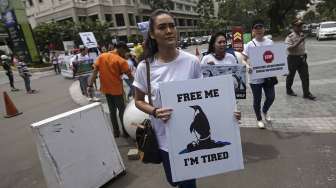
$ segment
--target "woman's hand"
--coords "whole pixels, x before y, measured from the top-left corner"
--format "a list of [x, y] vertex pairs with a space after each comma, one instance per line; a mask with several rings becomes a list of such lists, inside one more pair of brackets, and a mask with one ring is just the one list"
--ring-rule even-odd
[[212, 61], [208, 61], [210, 62], [208, 62], [206, 63], [210, 65], [214, 65], [216, 64]]
[[235, 111], [234, 114], [234, 116], [238, 122], [239, 121], [241, 120], [241, 112], [239, 111]]
[[160, 119], [165, 123], [169, 120], [173, 110], [169, 108], [158, 108], [153, 115], [155, 115], [156, 118]]
[[251, 66], [252, 65], [247, 65], [247, 69], [248, 73], [250, 73], [251, 74], [253, 70]]

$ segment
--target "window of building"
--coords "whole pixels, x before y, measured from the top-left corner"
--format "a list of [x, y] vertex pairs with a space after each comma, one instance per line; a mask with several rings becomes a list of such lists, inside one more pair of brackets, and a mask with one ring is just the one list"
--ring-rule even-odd
[[183, 10], [183, 5], [179, 3], [176, 3], [176, 10]]
[[106, 22], [113, 22], [112, 18], [112, 14], [105, 14], [105, 18]]
[[194, 20], [194, 26], [197, 26], [198, 25], [198, 21], [196, 20]]
[[131, 0], [126, 0], [126, 4], [129, 5], [131, 5]]
[[134, 26], [135, 25], [134, 16], [134, 15], [130, 13], [128, 14], [129, 22], [130, 26]]
[[125, 26], [124, 15], [122, 14], [115, 14], [116, 22], [116, 24], [119, 28], [121, 26]]
[[29, 7], [30, 6], [34, 6], [33, 1], [32, 0], [28, 0]]
[[90, 15], [89, 17], [91, 21], [95, 22], [98, 21], [98, 15]]
[[40, 2], [38, 3], [43, 3], [43, 0], [37, 0]]
[[178, 19], [179, 25], [180, 26], [185, 26], [185, 22], [184, 19]]
[[142, 4], [149, 5], [149, 0], [140, 0], [140, 1]]
[[186, 5], [185, 8], [186, 11], [191, 11], [191, 6]]
[[191, 19], [187, 19], [187, 26], [192, 26], [193, 24]]
[[136, 24], [137, 23], [141, 22], [140, 17], [141, 16], [135, 16], [136, 20]]

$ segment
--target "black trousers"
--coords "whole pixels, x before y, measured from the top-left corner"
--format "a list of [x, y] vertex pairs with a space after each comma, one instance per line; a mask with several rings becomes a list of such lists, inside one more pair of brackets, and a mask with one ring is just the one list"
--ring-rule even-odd
[[123, 95], [114, 95], [106, 94], [106, 97], [108, 106], [110, 113], [110, 117], [112, 124], [115, 137], [120, 135], [119, 125], [117, 119], [116, 112], [117, 108], [119, 113], [119, 118], [121, 122], [122, 129], [124, 134], [127, 133], [124, 127], [123, 122], [123, 116], [125, 109], [125, 105], [123, 97]]
[[306, 96], [310, 94], [309, 87], [309, 74], [308, 65], [306, 59], [307, 59], [307, 55], [290, 55], [287, 57], [288, 63], [288, 67], [289, 73], [286, 79], [286, 86], [287, 92], [291, 92], [291, 88], [293, 84], [294, 76], [295, 78], [296, 71], [298, 72], [302, 83], [303, 95]]
[[11, 72], [6, 72], [6, 74], [8, 77], [10, 84], [11, 88], [15, 88], [14, 85], [14, 80], [13, 73]]

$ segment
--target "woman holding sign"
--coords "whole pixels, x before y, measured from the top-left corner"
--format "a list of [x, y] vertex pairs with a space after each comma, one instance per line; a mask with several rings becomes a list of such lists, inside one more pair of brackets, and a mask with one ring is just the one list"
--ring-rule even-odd
[[[274, 85], [265, 85], [265, 79], [249, 79], [249, 81], [253, 96], [253, 105], [257, 120], [257, 126], [262, 129], [264, 129], [265, 125], [263, 121], [262, 122], [263, 118], [268, 122], [272, 121], [269, 115], [268, 116], [268, 111], [273, 103], [275, 98], [275, 92]], [[264, 27], [264, 22], [261, 20], [255, 20], [252, 26], [252, 33], [254, 37], [252, 41], [248, 42], [242, 53], [243, 55], [243, 63], [246, 64], [249, 73], [252, 73], [252, 68], [249, 59], [249, 50], [254, 47], [263, 46], [273, 45], [273, 41], [264, 37], [265, 30]], [[261, 112], [261, 108], [262, 90], [264, 90], [265, 95], [266, 99], [262, 108], [262, 114]]]
[[[202, 77], [200, 64], [197, 57], [181, 50], [176, 49], [177, 37], [177, 32], [173, 17], [170, 13], [162, 10], [157, 10], [152, 13], [149, 22], [149, 28], [148, 35], [145, 42], [144, 53], [144, 60], [138, 65], [133, 86], [135, 86], [135, 106], [145, 113], [150, 114], [151, 120], [158, 142], [163, 165], [168, 182], [173, 186], [177, 186], [180, 188], [196, 188], [196, 183], [195, 179], [178, 182], [173, 182], [172, 179], [168, 151], [168, 143], [165, 128], [165, 124], [169, 119], [173, 111], [173, 109], [162, 107], [162, 102], [160, 97], [159, 84], [163, 82], [179, 81], [198, 78]], [[145, 96], [148, 92], [146, 62], [149, 62], [150, 76], [150, 96], [153, 102], [150, 104], [145, 101]], [[240, 119], [240, 113], [236, 114], [237, 119]]]
[[211, 38], [209, 44], [208, 51], [208, 55], [205, 55], [202, 59], [201, 64], [212, 64], [210, 65], [219, 64], [236, 64], [237, 62], [236, 58], [231, 54], [226, 52], [227, 44], [226, 40], [225, 33], [219, 32], [210, 37]]

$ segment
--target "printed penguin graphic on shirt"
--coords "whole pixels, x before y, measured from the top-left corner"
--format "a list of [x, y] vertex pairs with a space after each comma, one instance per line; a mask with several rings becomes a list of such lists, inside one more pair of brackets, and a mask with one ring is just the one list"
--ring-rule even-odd
[[232, 144], [229, 142], [211, 140], [211, 130], [209, 122], [207, 117], [200, 106], [198, 105], [194, 105], [192, 106], [188, 106], [194, 110], [194, 116], [190, 126], [190, 133], [195, 135], [196, 139], [196, 140], [188, 144], [187, 145], [186, 149], [184, 149], [178, 154], [183, 154], [188, 153], [199, 150], [216, 148], [221, 147]]

